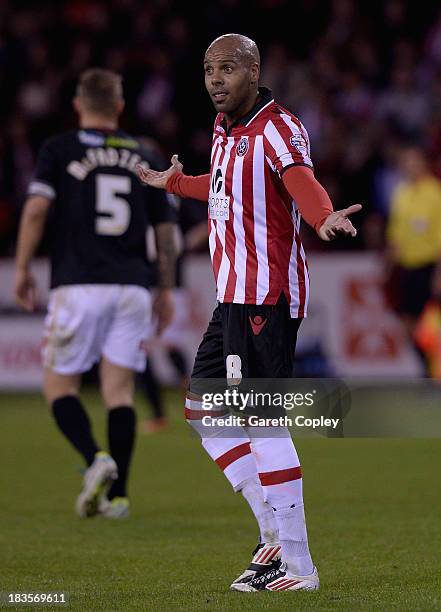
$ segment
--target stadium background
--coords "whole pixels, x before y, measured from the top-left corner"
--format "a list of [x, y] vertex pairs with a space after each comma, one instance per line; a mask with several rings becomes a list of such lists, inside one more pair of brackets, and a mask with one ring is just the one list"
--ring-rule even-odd
[[[301, 330], [299, 371], [311, 375], [420, 375], [419, 366], [396, 316], [388, 310], [382, 293], [383, 251], [391, 194], [400, 179], [396, 155], [407, 142], [419, 144], [428, 154], [433, 172], [441, 177], [441, 12], [438, 2], [323, 0], [294, 1], [269, 0], [186, 3], [169, 0], [137, 0], [30, 2], [1, 0], [0, 7], [0, 343], [0, 402], [7, 439], [1, 443], [2, 493], [0, 542], [2, 574], [0, 589], [69, 590], [74, 610], [171, 609], [235, 610], [239, 604], [225, 593], [225, 577], [248, 561], [246, 551], [237, 551], [237, 542], [252, 543], [255, 535], [246, 512], [184, 427], [179, 391], [165, 391], [170, 418], [170, 431], [139, 440], [132, 483], [133, 517], [123, 525], [76, 523], [70, 507], [80, 481], [74, 469], [79, 461], [55, 432], [40, 394], [22, 392], [39, 388], [39, 342], [46, 297], [45, 243], [35, 268], [39, 280], [40, 308], [34, 315], [19, 314], [12, 299], [12, 264], [18, 219], [39, 146], [46, 137], [76, 124], [70, 104], [77, 76], [89, 66], [105, 66], [123, 74], [127, 106], [121, 125], [131, 133], [155, 140], [166, 158], [178, 151], [188, 173], [206, 172], [214, 113], [203, 86], [202, 59], [204, 48], [219, 34], [236, 30], [257, 40], [263, 59], [262, 83], [272, 88], [277, 99], [301, 118], [309, 131], [317, 174], [338, 209], [359, 201], [365, 206], [354, 222], [360, 230], [357, 239], [324, 245], [305, 228], [304, 235], [312, 279], [311, 317]], [[298, 604], [302, 609], [440, 609], [437, 551], [434, 534], [438, 529], [436, 479], [440, 440], [299, 440], [307, 480], [306, 497], [312, 544], [326, 587], [314, 601], [306, 594]], [[177, 382], [164, 357], [164, 345], [180, 345], [189, 363], [214, 300], [207, 252], [185, 254], [177, 320], [171, 332], [153, 350], [156, 367], [164, 383]], [[105, 422], [95, 389], [86, 389], [85, 400], [99, 432]], [[185, 220], [187, 230], [204, 216], [201, 210]], [[241, 609], [259, 609], [257, 603], [241, 600]], [[288, 609], [288, 602], [278, 599], [278, 610]], [[83, 550], [88, 551], [86, 573]]]
[[[387, 310], [380, 288], [383, 274], [381, 257], [392, 192], [400, 179], [396, 157], [401, 147], [409, 143], [420, 145], [429, 154], [433, 171], [441, 177], [441, 12], [436, 2], [424, 2], [423, 11], [417, 3], [400, 0], [366, 3], [348, 0], [297, 2], [260, 0], [251, 4], [228, 0], [192, 6], [165, 0], [145, 3], [134, 0], [114, 0], [110, 2], [85, 1], [33, 3], [2, 1], [0, 9], [0, 124], [0, 229], [1, 283], [0, 308], [6, 315], [1, 318], [0, 362], [3, 370], [0, 386], [35, 385], [38, 375], [38, 321], [11, 319], [14, 308], [11, 293], [11, 257], [14, 251], [17, 222], [40, 143], [48, 136], [76, 125], [70, 103], [78, 74], [91, 65], [105, 66], [123, 74], [127, 107], [121, 124], [129, 131], [155, 141], [166, 159], [178, 151], [188, 173], [206, 173], [213, 111], [204, 89], [201, 63], [203, 51], [217, 34], [234, 29], [257, 39], [263, 56], [262, 82], [273, 89], [276, 98], [301, 118], [309, 132], [317, 176], [327, 189], [337, 209], [359, 201], [365, 206], [355, 221], [360, 231], [356, 240], [339, 240], [326, 246], [306, 227], [302, 228], [313, 282], [310, 320], [303, 326], [299, 351], [306, 353], [307, 363], [298, 369], [308, 374], [395, 374], [418, 375], [420, 368], [394, 316]], [[200, 286], [194, 279], [204, 273], [207, 287], [199, 312], [185, 310], [185, 303], [200, 303], [197, 295], [183, 291], [181, 315], [166, 341], [182, 347], [190, 363], [213, 302], [208, 261], [204, 267], [200, 253], [184, 262], [184, 284]], [[185, 231], [204, 217], [204, 209], [196, 202], [183, 205]], [[174, 379], [156, 348], [157, 368], [163, 380], [170, 382]], [[46, 301], [44, 271], [39, 279], [42, 312]], [[356, 258], [346, 256], [346, 250], [359, 251]], [[27, 325], [25, 337], [18, 331]]]
[[169, 0], [139, 2], [135, 0], [40, 2], [37, 9], [32, 3], [2, 1], [0, 6], [1, 160], [1, 255], [13, 253], [16, 219], [33, 167], [36, 152], [44, 137], [76, 124], [70, 103], [79, 72], [92, 65], [106, 66], [123, 74], [127, 107], [122, 123], [128, 131], [156, 139], [167, 158], [178, 150], [190, 173], [206, 172], [213, 112], [202, 83], [202, 52], [214, 37], [231, 29], [246, 33], [258, 41], [263, 57], [262, 82], [272, 88], [277, 99], [302, 118], [309, 131], [318, 176], [328, 190], [337, 209], [357, 200], [366, 204], [362, 219], [369, 229], [361, 233], [355, 248], [375, 248], [381, 240], [381, 232], [372, 228], [387, 215], [390, 190], [394, 180], [394, 154], [402, 142], [421, 143], [429, 153], [436, 172], [441, 173], [441, 18], [438, 3], [391, 0], [364, 3], [347, 0], [295, 2], [280, 0], [258, 0], [250, 4], [227, 0], [191, 6]]

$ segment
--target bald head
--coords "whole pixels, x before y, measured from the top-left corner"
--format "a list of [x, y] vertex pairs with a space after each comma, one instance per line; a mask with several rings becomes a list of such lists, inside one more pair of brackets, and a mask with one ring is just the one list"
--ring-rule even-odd
[[243, 35], [239, 34], [230, 33], [221, 36], [215, 39], [209, 46], [204, 58], [215, 59], [220, 55], [229, 54], [237, 63], [247, 65], [256, 64], [260, 67], [260, 56], [258, 48], [255, 42], [251, 39]]

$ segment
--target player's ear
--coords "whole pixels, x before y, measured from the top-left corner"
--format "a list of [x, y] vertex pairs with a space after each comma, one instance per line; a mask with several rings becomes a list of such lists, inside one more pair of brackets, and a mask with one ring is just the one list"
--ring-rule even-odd
[[251, 84], [255, 84], [258, 83], [260, 74], [260, 68], [258, 64], [257, 63], [253, 63], [250, 68], [250, 80]]
[[125, 107], [125, 101], [123, 100], [119, 100], [117, 104], [117, 112], [118, 116], [122, 113]]

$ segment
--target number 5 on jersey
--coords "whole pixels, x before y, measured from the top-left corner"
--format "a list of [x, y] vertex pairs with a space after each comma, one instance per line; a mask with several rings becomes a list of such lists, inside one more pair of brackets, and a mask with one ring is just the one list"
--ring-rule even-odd
[[119, 176], [104, 174], [98, 174], [96, 177], [96, 210], [97, 216], [95, 222], [95, 230], [97, 234], [111, 236], [120, 236], [125, 233], [129, 226], [131, 215], [131, 210], [129, 202], [120, 195], [129, 195], [131, 191], [131, 179], [126, 176]]

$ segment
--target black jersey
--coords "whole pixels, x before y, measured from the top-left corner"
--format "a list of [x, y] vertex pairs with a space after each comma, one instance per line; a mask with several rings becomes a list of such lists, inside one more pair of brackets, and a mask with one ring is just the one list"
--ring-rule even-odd
[[59, 135], [46, 141], [39, 152], [35, 176], [29, 187], [28, 195], [40, 195], [53, 200], [51, 235], [51, 288], [63, 285], [99, 283], [150, 286], [154, 277], [154, 264], [147, 262], [145, 236], [148, 225], [175, 221], [175, 211], [165, 191], [143, 186], [135, 175], [137, 163], [156, 169], [162, 169], [156, 155], [145, 148], [135, 139], [121, 130], [110, 131], [82, 129]]

